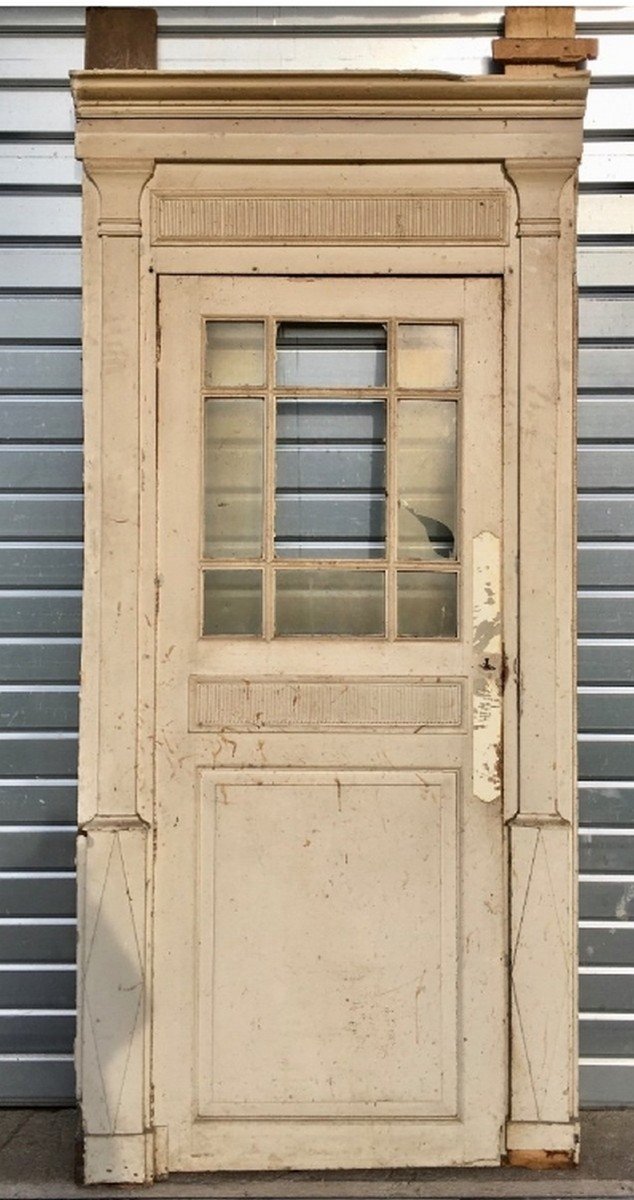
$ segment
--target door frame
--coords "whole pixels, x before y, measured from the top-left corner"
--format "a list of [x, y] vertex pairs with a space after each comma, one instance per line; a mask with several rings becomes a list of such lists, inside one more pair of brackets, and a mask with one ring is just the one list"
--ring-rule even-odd
[[575, 336], [574, 253], [576, 189], [587, 75], [527, 81], [497, 77], [439, 79], [416, 75], [208, 75], [77, 72], [72, 81], [78, 120], [77, 153], [84, 162], [86, 461], [86, 551], [80, 749], [78, 1084], [87, 1182], [147, 1182], [166, 1171], [166, 1131], [155, 1125], [152, 1101], [152, 887], [154, 820], [153, 698], [155, 681], [156, 559], [156, 446], [157, 276], [161, 274], [359, 273], [426, 275], [497, 275], [504, 280], [504, 579], [507, 676], [504, 704], [504, 797], [508, 835], [510, 1084], [504, 1148], [509, 1161], [574, 1160], [577, 1154], [574, 629], [574, 364]]

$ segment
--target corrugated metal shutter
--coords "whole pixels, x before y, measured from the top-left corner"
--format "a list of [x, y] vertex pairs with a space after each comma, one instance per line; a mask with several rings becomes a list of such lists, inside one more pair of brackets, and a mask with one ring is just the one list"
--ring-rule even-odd
[[579, 440], [579, 642], [580, 903], [580, 1038], [582, 1098], [586, 1105], [634, 1104], [634, 141], [634, 78], [629, 78], [634, 51], [634, 10], [630, 8], [618, 12], [618, 31], [601, 37], [601, 51], [592, 85], [581, 179], [578, 270], [580, 291]]
[[[72, 877], [81, 555], [79, 173], [72, 154], [72, 109], [67, 84], [67, 70], [83, 65], [83, 10], [78, 8], [15, 8], [0, 14], [0, 222], [0, 856], [0, 1100], [9, 1103], [53, 1102], [72, 1099], [74, 896]], [[580, 217], [581, 351], [580, 381], [581, 793], [582, 1094], [586, 1104], [630, 1104], [634, 1097], [634, 375], [634, 76], [634, 8], [578, 8], [579, 28], [601, 36], [601, 53], [589, 102]], [[159, 9], [161, 67], [186, 69], [417, 68], [474, 73], [489, 70], [490, 39], [500, 28], [503, 9], [340, 8]]]
[[4, 1103], [72, 1102], [75, 975], [74, 837], [76, 804], [77, 705], [81, 603], [82, 509], [80, 329], [80, 175], [73, 158], [71, 113], [66, 74], [71, 67], [83, 65], [82, 9], [64, 10], [63, 22], [75, 21], [78, 37], [49, 31], [45, 26], [60, 22], [61, 10], [4, 10], [0, 17], [3, 27], [24, 19], [30, 27], [2, 38], [0, 56], [0, 862], [0, 1098]]

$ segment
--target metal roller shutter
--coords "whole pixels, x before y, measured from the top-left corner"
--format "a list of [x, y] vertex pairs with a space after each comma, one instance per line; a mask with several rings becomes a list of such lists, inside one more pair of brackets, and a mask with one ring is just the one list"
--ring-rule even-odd
[[[73, 119], [66, 74], [83, 60], [83, 10], [78, 8], [1, 9], [0, 15], [0, 679], [0, 1103], [71, 1102], [73, 1094], [74, 920], [73, 852], [81, 570], [80, 175], [72, 153]], [[634, 1102], [634, 371], [634, 76], [634, 7], [577, 8], [579, 30], [602, 38], [590, 100], [580, 202], [580, 560], [581, 1002], [582, 1097], [586, 1105]], [[490, 40], [500, 30], [503, 9], [407, 8], [192, 9], [159, 7], [159, 66], [185, 69], [418, 68], [476, 74], [489, 69]]]
[[[81, 615], [82, 509], [80, 325], [80, 175], [73, 157], [71, 109], [66, 76], [71, 67], [81, 66], [83, 10], [4, 10], [0, 61], [0, 857], [0, 1102], [22, 1104], [72, 1102], [75, 976], [74, 838], [76, 803], [77, 702]], [[64, 28], [73, 21], [77, 27], [74, 38]], [[18, 20], [30, 26], [18, 32]]]

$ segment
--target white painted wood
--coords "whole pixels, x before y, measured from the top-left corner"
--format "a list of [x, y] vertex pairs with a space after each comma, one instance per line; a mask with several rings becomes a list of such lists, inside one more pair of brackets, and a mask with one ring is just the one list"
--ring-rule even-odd
[[[351, 1118], [454, 1115], [457, 1108], [457, 850], [458, 779], [455, 773], [263, 771], [218, 771], [201, 769], [198, 794], [200, 851], [198, 980], [199, 1050], [193, 1061], [200, 1118], [301, 1117]], [[393, 865], [387, 872], [379, 864], [388, 858]]]
[[[578, 1136], [574, 1119], [577, 1107], [574, 866], [575, 858], [575, 726], [572, 693], [574, 677], [574, 570], [573, 371], [574, 323], [570, 277], [573, 220], [571, 182], [575, 164], [566, 160], [546, 165], [509, 161], [506, 167], [518, 193], [521, 273], [519, 350], [520, 476], [519, 507], [519, 603], [520, 701], [518, 809], [511, 819], [511, 1020], [511, 1121], [569, 1124], [559, 1149], [576, 1156]], [[546, 1150], [536, 1129], [534, 1149]], [[535, 982], [548, 978], [547, 988]]]
[[[487, 580], [495, 580], [496, 565], [479, 559], [480, 600], [474, 608], [471, 579], [475, 530], [500, 530], [499, 300], [495, 283], [367, 281], [360, 299], [357, 281], [171, 279], [162, 285], [159, 465], [159, 571], [161, 578], [157, 716], [159, 824], [156, 951], [172, 970], [156, 980], [156, 1100], [158, 1121], [168, 1127], [171, 1170], [191, 1168], [190, 1139], [195, 1138], [197, 1164], [212, 1169], [265, 1166], [275, 1158], [293, 1167], [420, 1163], [498, 1161], [503, 1105], [504, 1046], [494, 1034], [493, 1012], [503, 1022], [501, 954], [502, 865], [484, 831], [500, 820], [499, 804], [488, 812], [470, 783], [471, 772], [488, 783], [499, 726], [483, 724], [471, 749], [470, 712], [463, 712], [460, 731], [399, 733], [353, 712], [325, 737], [261, 719], [259, 733], [241, 732], [228, 707], [208, 732], [192, 732], [180, 699], [191, 677], [311, 678], [313, 684], [365, 674], [381, 677], [468, 678], [485, 652], [495, 653], [489, 622], [499, 618], [499, 591], [488, 609]], [[456, 642], [393, 643], [332, 640], [201, 640], [197, 580], [201, 505], [197, 471], [184, 490], [178, 463], [200, 460], [200, 315], [213, 313], [377, 319], [382, 315], [464, 320], [464, 391], [460, 435], [472, 469], [462, 477], [462, 639]], [[486, 868], [477, 882], [459, 866], [455, 819], [464, 827], [461, 855], [479, 857]], [[458, 1008], [476, 1033], [464, 1055], [454, 1025]], [[478, 950], [467, 949], [462, 928], [478, 916]], [[198, 854], [198, 883], [184, 866]], [[366, 1119], [348, 1141], [352, 1118]], [[417, 884], [415, 861], [427, 863]], [[374, 769], [368, 775], [353, 768], [363, 762]], [[277, 1011], [279, 988], [289, 1001]]]
[[501, 616], [500, 539], [491, 531], [483, 531], [475, 538], [473, 551], [473, 595], [475, 638], [475, 666], [473, 727], [474, 749], [474, 795], [483, 802], [489, 803], [500, 799], [502, 792], [501, 760], [502, 756], [502, 697], [501, 674], [502, 634]]
[[[87, 321], [86, 420], [87, 519], [91, 527], [84, 582], [84, 614], [88, 625], [82, 648], [81, 743], [79, 771], [79, 813], [81, 825], [78, 859], [80, 913], [78, 999], [81, 1025], [78, 1081], [86, 1143], [86, 1178], [99, 1183], [122, 1177], [142, 1181], [152, 1176], [153, 1168], [144, 1148], [149, 1117], [149, 1079], [147, 1059], [147, 890], [150, 871], [148, 825], [143, 818], [143, 782], [137, 771], [137, 742], [142, 722], [128, 714], [139, 704], [136, 688], [109, 650], [116, 645], [125, 646], [136, 664], [137, 626], [146, 624], [146, 615], [139, 611], [139, 319], [139, 201], [150, 171], [143, 163], [103, 177], [96, 169], [84, 189], [84, 222], [91, 233], [99, 220], [102, 236], [99, 247], [103, 286], [97, 272], [86, 272], [84, 299]], [[116, 448], [124, 438], [126, 453], [120, 458]], [[111, 220], [113, 208], [123, 219]]]
[[[82, 1096], [89, 1182], [147, 1179], [169, 1170], [361, 1167], [496, 1163], [504, 1153], [576, 1155], [573, 945], [573, 580], [572, 453], [574, 184], [587, 79], [579, 76], [548, 80], [439, 80], [409, 76], [225, 76], [129, 76], [111, 72], [77, 75], [78, 147], [93, 182], [86, 185], [88, 438], [87, 641], [82, 716], [83, 887]], [[462, 320], [464, 332], [461, 483], [460, 637], [454, 641], [200, 638], [201, 334], [203, 317]], [[389, 690], [399, 713], [409, 712], [404, 681], [461, 682], [463, 724], [390, 725], [369, 713], [363, 678]], [[480, 683], [487, 658], [499, 685], [506, 670], [504, 797], [511, 833], [510, 914], [505, 901], [505, 844], [491, 740], [499, 732], [498, 694]], [[433, 897], [406, 879], [409, 847], [392, 848], [387, 791], [415, 845], [427, 847], [440, 881]], [[278, 714], [316, 710], [303, 684], [354, 683], [334, 726], [291, 725]], [[429, 1064], [426, 1096], [416, 1054], [404, 1054], [424, 1010]], [[274, 716], [253, 720], [244, 703], [244, 684], [255, 680]], [[413, 279], [387, 277], [403, 260], [394, 213], [412, 243]], [[140, 989], [140, 1007], [126, 1003], [115, 1021], [106, 1008], [116, 986]], [[363, 1028], [329, 1024], [347, 998], [365, 1012]], [[505, 665], [491, 621], [498, 577], [504, 623]], [[109, 936], [118, 924], [139, 953], [118, 959]], [[239, 721], [215, 683], [238, 679]], [[376, 1063], [389, 1043], [386, 1096], [378, 1097]], [[238, 1005], [249, 1031], [227, 1059]], [[86, 941], [99, 882], [106, 885], [94, 939]], [[430, 996], [446, 996], [454, 997], [441, 1031]], [[381, 994], [368, 1019], [364, 987], [369, 971]], [[284, 969], [287, 1020], [276, 1010], [281, 961]], [[511, 957], [512, 1037], [508, 1033], [506, 954]], [[120, 1024], [130, 1055], [123, 1072], [114, 1031]], [[239, 220], [241, 196], [257, 197], [246, 225]], [[423, 974], [429, 998], [407, 1007]], [[380, 964], [370, 949], [381, 936], [390, 949]], [[501, 331], [505, 334], [504, 406], [501, 402]], [[232, 222], [223, 240], [214, 223], [219, 213]], [[495, 277], [464, 280], [466, 264]], [[397, 995], [384, 995], [385, 974], [397, 977]], [[306, 1103], [327, 1105], [319, 1119], [306, 1116]], [[258, 1041], [257, 1022], [264, 1018], [270, 1038]], [[309, 957], [321, 937], [326, 957]], [[220, 1041], [225, 1059], [209, 1064]], [[294, 948], [305, 969], [293, 974]]]

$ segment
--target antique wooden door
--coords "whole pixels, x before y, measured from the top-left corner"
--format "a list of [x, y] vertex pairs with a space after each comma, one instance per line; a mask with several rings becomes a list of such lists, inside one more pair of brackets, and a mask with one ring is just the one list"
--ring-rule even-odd
[[172, 277], [160, 289], [156, 848], [153, 1046], [155, 1124], [163, 1133], [169, 1170], [386, 1167], [500, 1162], [507, 1103], [504, 863], [500, 786], [501, 688], [501, 288], [496, 279]]

